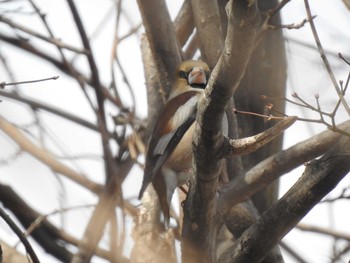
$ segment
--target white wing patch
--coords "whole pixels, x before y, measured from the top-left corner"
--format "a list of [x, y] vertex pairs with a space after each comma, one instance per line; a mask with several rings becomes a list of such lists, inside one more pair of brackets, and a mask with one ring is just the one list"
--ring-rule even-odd
[[153, 155], [162, 155], [164, 152], [169, 142], [173, 136], [176, 131], [177, 130], [175, 130], [171, 132], [162, 136], [158, 141], [153, 152]]
[[186, 103], [179, 107], [177, 111], [175, 113], [171, 120], [170, 119], [172, 129], [175, 130], [183, 124], [192, 112], [193, 110], [197, 105], [198, 100], [198, 96], [193, 96], [193, 97], [189, 99]]
[[172, 128], [172, 131], [160, 137], [154, 149], [153, 153], [154, 157], [156, 155], [162, 155], [165, 151], [166, 147], [167, 147], [169, 142], [179, 127], [186, 121], [197, 105], [198, 99], [198, 95], [191, 97], [187, 102], [178, 108], [174, 115], [170, 120], [170, 124]]

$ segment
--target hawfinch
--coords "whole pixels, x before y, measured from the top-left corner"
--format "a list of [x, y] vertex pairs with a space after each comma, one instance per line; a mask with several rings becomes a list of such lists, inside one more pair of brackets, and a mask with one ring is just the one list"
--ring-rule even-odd
[[139, 195], [139, 200], [151, 181], [159, 198], [162, 211], [163, 211], [166, 229], [169, 225], [170, 215], [169, 210], [173, 193], [177, 186], [184, 184], [189, 178], [189, 170], [192, 166], [192, 135], [195, 127], [194, 123], [196, 118], [197, 103], [207, 83], [210, 73], [208, 65], [204, 62], [191, 60], [182, 62], [178, 67], [176, 71], [176, 80], [173, 86], [168, 100], [160, 114], [155, 126], [147, 151], [143, 182]]

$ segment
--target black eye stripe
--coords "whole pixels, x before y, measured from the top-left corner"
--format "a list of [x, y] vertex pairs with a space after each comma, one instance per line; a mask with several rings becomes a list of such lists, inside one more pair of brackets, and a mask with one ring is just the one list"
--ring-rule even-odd
[[185, 79], [187, 79], [188, 75], [186, 72], [182, 71], [179, 72], [179, 77]]

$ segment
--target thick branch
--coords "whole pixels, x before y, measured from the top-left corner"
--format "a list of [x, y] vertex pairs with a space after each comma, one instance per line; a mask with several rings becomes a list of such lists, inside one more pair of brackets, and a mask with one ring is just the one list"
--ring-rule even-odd
[[[231, 207], [238, 203], [247, 199], [252, 195], [265, 187], [282, 175], [307, 162], [325, 153], [339, 138], [340, 134], [328, 130], [301, 142], [266, 159], [252, 168], [243, 176], [237, 177], [228, 184], [223, 187], [220, 191], [219, 204], [219, 213], [223, 215], [227, 213]], [[346, 129], [350, 129], [350, 120], [338, 126], [339, 128]]]
[[[65, 243], [60, 237], [61, 231], [47, 220], [44, 220], [41, 225], [34, 229], [31, 233], [31, 237], [42, 246], [44, 250], [63, 262], [68, 262], [71, 260], [72, 256], [71, 252], [64, 247]], [[41, 216], [38, 212], [31, 208], [11, 187], [4, 185], [0, 184], [0, 198], [2, 205], [11, 211], [16, 217], [23, 227], [28, 228], [37, 218]]]
[[213, 69], [217, 62], [222, 50], [224, 45], [223, 40], [223, 34], [221, 26], [221, 22], [219, 14], [219, 10], [217, 1], [207, 0], [191, 0], [192, 7], [194, 20], [195, 23], [200, 44], [201, 56], [204, 61], [209, 65], [209, 68]]
[[315, 205], [339, 183], [350, 170], [350, 137], [343, 136], [334, 147], [333, 147], [319, 160], [314, 161], [307, 166], [303, 175], [297, 182], [282, 198], [263, 214], [258, 222], [243, 233], [242, 237], [237, 240], [236, 244], [220, 257], [219, 262], [258, 262], [265, 257], [268, 252], [306, 215]]
[[221, 134], [222, 119], [228, 103], [244, 74], [248, 62], [255, 45], [255, 39], [259, 18], [259, 14], [256, 2], [239, 0], [233, 1], [231, 0], [228, 5], [229, 26], [224, 50], [213, 72], [203, 96], [198, 105], [197, 122], [194, 140], [194, 172], [197, 178], [192, 183], [186, 202], [183, 232], [183, 260], [194, 262], [209, 262], [215, 260], [215, 254], [212, 248], [215, 248], [215, 234], [216, 230], [215, 221], [216, 203], [215, 199], [218, 183], [218, 177], [220, 170], [221, 162], [219, 158], [218, 152], [224, 139]]
[[285, 130], [293, 124], [298, 118], [293, 116], [284, 119], [269, 129], [265, 131], [253, 136], [240, 139], [233, 139], [225, 138], [223, 146], [223, 150], [222, 157], [226, 157], [231, 156], [248, 154], [255, 151], [272, 140], [280, 135]]
[[174, 27], [179, 44], [182, 48], [184, 46], [192, 33], [194, 29], [194, 22], [193, 18], [191, 5], [190, 1], [184, 1], [182, 6], [174, 21]]
[[166, 4], [164, 0], [147, 0], [149, 1], [137, 0], [141, 14], [147, 37], [156, 63], [157, 71], [160, 77], [160, 80], [164, 89], [168, 94], [170, 91], [171, 85], [174, 81], [174, 73], [177, 66], [181, 60], [180, 52], [173, 24], [170, 17]]

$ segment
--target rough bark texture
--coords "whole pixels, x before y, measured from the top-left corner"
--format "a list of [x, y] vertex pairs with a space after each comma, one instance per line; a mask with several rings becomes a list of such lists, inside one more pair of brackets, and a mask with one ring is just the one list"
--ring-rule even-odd
[[247, 230], [243, 234], [236, 244], [225, 252], [218, 261], [220, 262], [232, 262], [236, 263], [245, 262], [258, 262], [263, 259], [272, 248], [327, 194], [331, 191], [350, 170], [350, 138], [343, 136], [323, 157], [308, 164], [303, 175], [293, 187], [279, 200], [275, 204], [265, 211], [257, 223], [253, 225]]
[[[183, 231], [183, 236], [182, 257], [184, 261], [197, 262], [214, 262], [216, 254], [215, 247], [217, 224], [215, 219], [216, 207], [216, 193], [218, 185], [218, 178], [220, 170], [221, 162], [218, 158], [218, 152], [222, 143], [221, 131], [222, 119], [228, 103], [243, 76], [247, 64], [255, 44], [255, 36], [257, 31], [259, 20], [259, 14], [256, 3], [251, 5], [249, 1], [230, 1], [228, 10], [229, 26], [225, 43], [225, 47], [217, 65], [213, 71], [204, 95], [199, 103], [198, 110], [196, 130], [194, 141], [194, 169], [195, 179], [191, 181], [191, 187], [185, 205], [185, 213]], [[233, 44], [232, 39], [237, 39], [241, 39], [240, 43]]]
[[161, 0], [154, 0], [146, 1], [138, 0], [139, 9], [140, 9], [146, 33], [153, 56], [162, 87], [168, 95], [175, 76], [174, 73], [177, 66], [181, 60], [180, 51], [176, 37], [175, 30], [168, 11], [165, 1]]
[[222, 51], [223, 47], [223, 35], [222, 31], [218, 5], [217, 1], [205, 0], [192, 0], [191, 2], [193, 13], [194, 20], [195, 22], [199, 40], [202, 59], [209, 65], [209, 68], [213, 69], [215, 66]]

